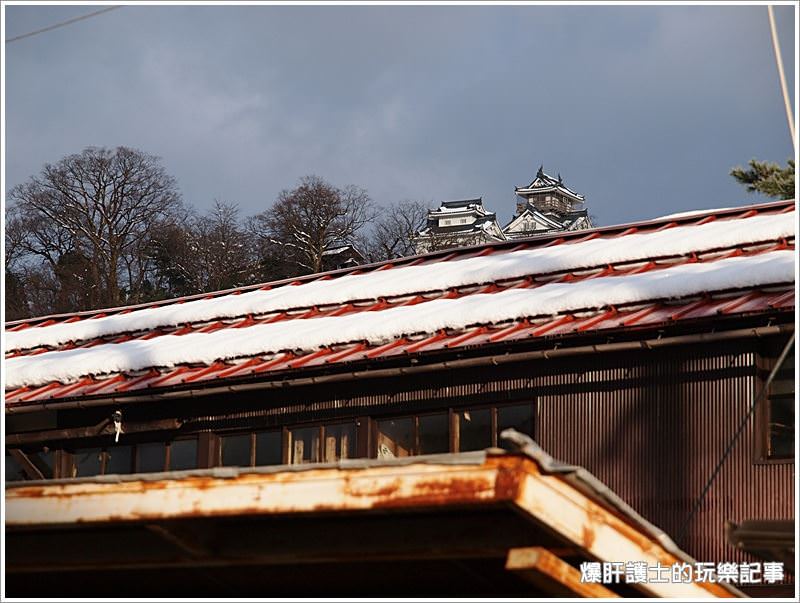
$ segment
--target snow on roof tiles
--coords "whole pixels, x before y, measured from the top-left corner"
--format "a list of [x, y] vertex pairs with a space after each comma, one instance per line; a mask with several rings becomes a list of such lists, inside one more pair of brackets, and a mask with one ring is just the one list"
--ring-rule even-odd
[[[259, 288], [236, 295], [227, 294], [79, 320], [65, 315], [38, 327], [15, 324], [6, 329], [8, 405], [62, 396], [96, 395], [119, 389], [151, 388], [194, 379], [201, 381], [365, 359], [377, 348], [390, 346], [379, 355], [429, 351], [443, 346], [480, 345], [504, 340], [491, 337], [515, 324], [530, 336], [529, 325], [548, 335], [580, 328], [583, 318], [542, 330], [543, 326], [580, 312], [594, 316], [587, 329], [653, 322], [665, 301], [706, 294], [706, 310], [731, 306], [737, 312], [793, 307], [794, 298], [785, 291], [762, 291], [764, 287], [794, 282], [794, 203], [783, 202], [719, 213], [704, 212], [679, 225], [673, 220], [582, 232], [580, 237], [553, 237], [520, 243], [488, 245], [368, 267]], [[603, 316], [610, 306], [618, 306], [621, 320], [608, 320]], [[739, 306], [731, 303], [731, 289], [746, 298]], [[139, 371], [158, 368], [152, 378], [142, 379]], [[653, 311], [642, 313], [642, 305], [649, 303]], [[427, 343], [437, 332], [447, 335]]]

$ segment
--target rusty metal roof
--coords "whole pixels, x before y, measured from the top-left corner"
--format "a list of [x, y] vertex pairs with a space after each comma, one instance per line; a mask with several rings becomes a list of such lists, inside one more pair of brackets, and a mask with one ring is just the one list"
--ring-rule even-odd
[[[480, 452], [423, 456], [401, 459], [343, 461], [339, 463], [238, 469], [230, 468], [144, 475], [103, 476], [55, 481], [8, 483], [6, 487], [6, 526], [10, 533], [31, 528], [54, 530], [70, 528], [71, 539], [82, 529], [93, 529], [101, 525], [148, 525], [193, 518], [289, 516], [322, 514], [334, 519], [377, 509], [392, 522], [393, 514], [432, 509], [460, 513], [459, 509], [510, 507], [587, 558], [611, 562], [645, 561], [651, 564], [695, 563], [693, 559], [677, 547], [663, 531], [649, 523], [585, 469], [561, 463], [548, 456], [529, 437], [508, 429], [502, 435], [518, 448], [513, 454], [495, 448]], [[650, 596], [717, 597], [742, 596], [731, 584], [699, 583], [639, 584], [642, 593]], [[13, 550], [9, 568], [14, 570]]]
[[[463, 329], [418, 334], [376, 344], [352, 341], [309, 350], [292, 350], [201, 365], [182, 365], [170, 368], [153, 367], [138, 372], [89, 375], [70, 383], [53, 382], [6, 391], [5, 402], [7, 410], [41, 402], [130, 395], [139, 392], [156, 392], [179, 386], [211, 386], [239, 380], [288, 375], [290, 379], [308, 370], [411, 357], [453, 350], [471, 350], [547, 338], [577, 337], [605, 332], [655, 329], [663, 325], [688, 324], [794, 310], [794, 283], [786, 283], [768, 287], [725, 290], [689, 298], [657, 299], [629, 305], [594, 308], [544, 317], [530, 317], [500, 324], [482, 324]], [[109, 345], [135, 340], [151, 340], [166, 336], [245, 328], [264, 323], [284, 324], [290, 329], [296, 320], [372, 312], [433, 301], [500, 292], [515, 288], [531, 288], [551, 283], [581, 283], [593, 278], [653, 272], [690, 263], [712, 262], [725, 258], [749, 257], [783, 249], [794, 249], [794, 237], [677, 256], [655, 257], [648, 261], [537, 275], [534, 267], [526, 277], [378, 299], [361, 303], [345, 303], [324, 307], [288, 308], [265, 317], [249, 315], [119, 334], [47, 347], [17, 350], [6, 354], [6, 358]], [[676, 226], [699, 225], [715, 221], [743, 219], [755, 215], [794, 212], [794, 200], [637, 223], [446, 251], [261, 285], [128, 307], [58, 315], [7, 323], [6, 331], [17, 331], [110, 316], [199, 299], [218, 299], [248, 291], [292, 286], [349, 275], [391, 270], [401, 266], [420, 265], [555, 246], [595, 239], [607, 239], [665, 230]]]

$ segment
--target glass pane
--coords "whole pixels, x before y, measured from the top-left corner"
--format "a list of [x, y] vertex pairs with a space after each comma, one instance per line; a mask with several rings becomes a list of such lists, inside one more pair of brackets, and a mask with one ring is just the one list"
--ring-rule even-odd
[[491, 409], [466, 410], [458, 412], [459, 426], [459, 451], [481, 450], [491, 446]]
[[221, 438], [222, 454], [222, 466], [250, 466], [251, 444], [251, 434], [241, 434], [243, 435], [226, 436]]
[[377, 458], [384, 458], [405, 457], [414, 454], [414, 419], [410, 417], [378, 421], [378, 445]]
[[[780, 368], [777, 372], [770, 386], [770, 395], [793, 395], [795, 390], [794, 367], [794, 346], [792, 346], [788, 354]], [[777, 361], [777, 357], [773, 361]]]
[[132, 472], [132, 466], [133, 446], [116, 446], [106, 450], [107, 458], [105, 474], [127, 474]]
[[795, 418], [793, 397], [779, 397], [770, 400], [770, 456], [777, 458], [789, 458], [794, 456], [794, 424]]
[[290, 443], [290, 462], [293, 464], [300, 464], [314, 462], [319, 462], [319, 427], [296, 428], [289, 431]]
[[26, 475], [22, 468], [10, 453], [6, 452], [5, 459], [5, 479], [7, 482], [16, 481], [21, 481], [26, 479]]
[[329, 462], [336, 461], [342, 459], [356, 457], [356, 427], [354, 423], [343, 424], [325, 426], [324, 431], [324, 461]]
[[506, 406], [498, 407], [497, 412], [497, 423], [498, 431], [497, 438], [498, 446], [507, 449], [511, 449], [508, 443], [500, 438], [500, 433], [505, 429], [510, 428], [533, 437], [533, 423], [534, 417], [533, 412], [534, 406], [532, 402], [520, 405]]
[[99, 475], [101, 468], [101, 449], [97, 448], [79, 450], [74, 453], [74, 465], [73, 476], [78, 477]]
[[164, 471], [165, 461], [165, 444], [162, 442], [142, 444], [137, 445], [138, 463], [137, 471], [141, 473], [156, 472]]
[[170, 469], [176, 471], [193, 469], [197, 468], [197, 453], [198, 441], [196, 437], [191, 439], [179, 440], [172, 441], [170, 445]]
[[449, 418], [447, 413], [431, 415], [423, 415], [419, 417], [419, 454], [427, 454], [444, 453], [449, 452]]
[[282, 463], [282, 431], [269, 431], [267, 432], [261, 432], [256, 434], [256, 466], [273, 465], [277, 465]]

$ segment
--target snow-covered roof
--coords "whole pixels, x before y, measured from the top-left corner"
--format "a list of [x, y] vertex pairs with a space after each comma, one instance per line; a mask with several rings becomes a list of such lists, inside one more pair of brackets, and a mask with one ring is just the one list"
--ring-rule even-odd
[[[697, 304], [698, 296], [704, 296], [704, 307], [690, 315], [716, 318], [730, 304], [734, 313], [793, 308], [795, 212], [793, 202], [780, 202], [668, 220], [659, 220], [458, 249], [279, 282], [146, 305], [20, 321], [6, 325], [6, 405], [10, 407], [42, 400], [126, 394], [168, 387], [188, 387], [234, 379], [255, 378], [356, 362], [372, 362], [399, 354], [420, 354], [467, 345], [487, 346], [537, 337], [673, 322], [674, 304]], [[732, 296], [746, 300], [733, 306]]]
[[518, 225], [526, 220], [533, 220], [540, 223], [544, 226], [553, 229], [563, 229], [566, 227], [565, 223], [554, 219], [554, 217], [548, 216], [535, 209], [528, 205], [523, 212], [513, 217], [511, 221], [503, 228], [504, 232], [513, 231]]
[[560, 190], [575, 198], [576, 201], [582, 201], [586, 198], [563, 184], [560, 174], [555, 178], [545, 173], [541, 165], [536, 176], [532, 182], [527, 187], [515, 187], [516, 193], [549, 192], [547, 191]]
[[492, 212], [488, 212], [483, 205], [482, 198], [471, 199], [451, 201], [446, 201], [442, 202], [439, 208], [428, 211], [429, 218], [443, 214], [458, 214], [493, 215]]

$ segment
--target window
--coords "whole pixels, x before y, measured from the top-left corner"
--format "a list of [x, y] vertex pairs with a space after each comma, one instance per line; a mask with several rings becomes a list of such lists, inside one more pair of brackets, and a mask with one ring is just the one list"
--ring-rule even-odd
[[437, 413], [439, 414], [422, 415], [418, 417], [418, 446], [419, 454], [428, 454], [445, 453], [449, 452], [450, 447], [449, 428], [449, 420], [448, 413]]
[[[794, 346], [792, 346], [784, 361], [776, 373], [761, 403], [761, 410], [758, 415], [760, 420], [759, 432], [760, 458], [764, 460], [788, 460], [794, 458], [795, 413], [794, 408]], [[759, 361], [760, 376], [765, 380], [777, 361], [786, 342], [774, 342], [765, 349]]]
[[415, 417], [407, 417], [405, 418], [400, 418], [378, 421], [378, 435], [377, 458], [389, 458], [410, 456], [414, 454], [415, 428]]
[[303, 428], [296, 428], [289, 431], [289, 440], [290, 464], [297, 464], [314, 463], [320, 461], [320, 427], [305, 427]]
[[277, 465], [282, 463], [282, 432], [274, 429], [273, 431], [253, 432], [241, 434], [227, 435], [220, 436], [220, 464], [224, 466], [252, 466]]
[[450, 449], [450, 434], [448, 412], [415, 416], [394, 418], [378, 421], [378, 435], [377, 458], [384, 458], [404, 457], [421, 454], [447, 453]]
[[99, 475], [161, 472], [169, 470], [179, 471], [197, 468], [198, 454], [198, 438], [177, 439], [170, 442], [147, 442], [134, 445], [116, 445], [103, 448], [97, 447], [78, 449], [71, 451], [71, 473], [68, 477], [84, 477]]
[[221, 465], [226, 466], [251, 466], [252, 433], [238, 435], [224, 436], [220, 438], [221, 456]]
[[102, 467], [103, 461], [102, 449], [98, 448], [91, 448], [76, 451], [73, 456], [73, 470], [72, 477], [82, 477], [98, 475], [102, 473]]
[[104, 471], [105, 474], [130, 474], [133, 470], [134, 446], [126, 445], [128, 446], [116, 446], [106, 449], [105, 453], [106, 457], [106, 463]]
[[341, 459], [352, 458], [356, 456], [356, 425], [353, 423], [343, 423], [343, 424], [323, 426], [323, 440], [324, 444], [323, 455], [324, 462], [333, 462]]
[[530, 403], [516, 405], [502, 406], [497, 408], [497, 435], [496, 445], [500, 447], [508, 449], [508, 444], [500, 438], [500, 434], [504, 429], [512, 428], [517, 431], [533, 437], [534, 433], [534, 405]]
[[[370, 418], [364, 416], [345, 421], [299, 425], [262, 431], [210, 434], [160, 441], [136, 442], [133, 437], [122, 444], [99, 445], [82, 448], [52, 451], [48, 447], [20, 450], [7, 448], [5, 463], [8, 481], [51, 478], [55, 467], [57, 477], [89, 477], [97, 475], [143, 473], [190, 470], [195, 468], [216, 465], [241, 467], [330, 462], [372, 455], [383, 459], [486, 449], [503, 444], [499, 437], [500, 431], [511, 427], [533, 436], [535, 408], [532, 402], [443, 409], [402, 416]], [[771, 413], [773, 433], [788, 429], [793, 433], [793, 412], [791, 405], [780, 406], [780, 388], [777, 383]], [[769, 443], [774, 454], [785, 454], [780, 438], [776, 434]]]
[[198, 444], [197, 438], [175, 440], [169, 443], [168, 465], [168, 469], [175, 471], [188, 470], [197, 468]]
[[256, 466], [273, 465], [277, 465], [283, 463], [282, 452], [282, 435], [281, 431], [268, 431], [256, 433]]
[[534, 403], [527, 403], [454, 409], [452, 411], [377, 420], [377, 458], [405, 457], [414, 455], [444, 453], [452, 450], [461, 452], [479, 450], [503, 444], [498, 433], [511, 427], [532, 437], [534, 428]]
[[459, 451], [481, 450], [492, 446], [491, 408], [483, 408], [481, 409], [467, 409], [458, 412], [459, 439]]
[[136, 466], [136, 472], [141, 473], [160, 472], [165, 470], [166, 466], [166, 447], [164, 442], [154, 442], [150, 443], [140, 444], [136, 446], [136, 455], [137, 459]]

